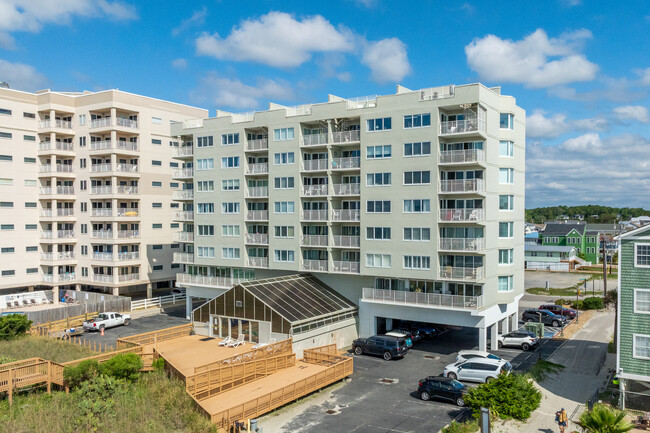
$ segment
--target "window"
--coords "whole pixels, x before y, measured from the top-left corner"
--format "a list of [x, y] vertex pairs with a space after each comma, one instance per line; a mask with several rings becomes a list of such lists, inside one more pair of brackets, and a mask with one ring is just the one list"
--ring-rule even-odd
[[277, 177], [275, 178], [274, 179], [274, 188], [277, 189], [293, 189], [294, 187], [294, 177]]
[[88, 232], [88, 225], [86, 224], [82, 224], [80, 225], [81, 233], [83, 234], [87, 234]]
[[383, 268], [391, 268], [391, 255], [385, 254], [366, 254], [366, 267]]
[[509, 292], [513, 291], [513, 276], [499, 276], [498, 279], [498, 292]]
[[36, 163], [36, 158], [26, 157], [24, 157], [24, 163], [29, 163], [31, 164]]
[[24, 112], [23, 115], [24, 119], [25, 118], [35, 119], [35, 113]]
[[293, 201], [287, 202], [289, 201], [284, 201], [280, 202], [275, 202], [274, 205], [274, 212], [277, 214], [290, 214], [294, 213], [295, 209], [294, 203]]
[[35, 202], [25, 202], [25, 207], [28, 208], [35, 208], [37, 207], [37, 203]]
[[14, 224], [3, 224], [1, 225], [0, 226], [0, 230], [14, 230]]
[[196, 162], [196, 167], [197, 171], [210, 170], [214, 168], [214, 159], [212, 158], [207, 158], [205, 159], [197, 159]]
[[88, 275], [88, 269], [87, 267], [83, 267], [81, 268], [82, 274], [82, 276], [87, 277]]
[[430, 256], [408, 256], [404, 256], [404, 269], [421, 269], [425, 270], [430, 269]]
[[514, 224], [513, 222], [499, 222], [499, 238], [511, 238], [514, 236], [514, 232], [513, 228]]
[[214, 181], [198, 181], [197, 184], [197, 191], [200, 192], [210, 192], [214, 191]]
[[280, 141], [293, 140], [294, 138], [294, 128], [292, 127], [290, 128], [286, 128], [274, 129], [274, 141]]
[[81, 246], [81, 255], [88, 255], [88, 246]]
[[36, 187], [37, 185], [37, 180], [24, 179], [24, 185], [30, 187]]
[[372, 132], [386, 130], [391, 130], [391, 117], [385, 118], [367, 119], [367, 131]]
[[513, 157], [514, 144], [512, 141], [502, 140], [501, 140], [499, 144], [499, 156], [508, 157]]
[[162, 208], [162, 203], [158, 203], [154, 202], [153, 204], [152, 202], [152, 207], [155, 208]]
[[199, 246], [198, 248], [197, 246], [197, 255], [198, 257], [209, 258], [214, 258], [215, 256], [215, 251], [214, 247], [203, 247]]
[[37, 230], [37, 224], [25, 224], [25, 230]]
[[502, 184], [513, 184], [514, 170], [513, 168], [500, 168], [499, 171], [499, 183]]
[[159, 139], [152, 139], [151, 141], [153, 145], [161, 145], [162, 143], [163, 142]]
[[179, 226], [179, 223], [170, 223], [170, 228], [175, 229], [175, 228], [179, 228], [180, 224]]
[[425, 184], [430, 184], [430, 171], [414, 171], [412, 172], [404, 172], [404, 185]]
[[634, 334], [633, 349], [633, 357], [636, 358], [646, 359], [650, 359], [650, 335], [646, 335]]
[[170, 182], [170, 188], [177, 188], [179, 187], [179, 183], [177, 182]]
[[0, 208], [13, 208], [13, 202], [4, 202], [0, 201]]
[[500, 113], [500, 128], [503, 129], [508, 129], [513, 130], [514, 128], [514, 115], [509, 113]]
[[422, 113], [424, 114], [404, 115], [404, 129], [412, 128], [427, 127], [431, 125], [431, 113]]
[[152, 123], [155, 124], [162, 124], [162, 119], [158, 117], [152, 117]]
[[26, 273], [29, 274], [38, 273], [38, 268], [26, 268]]
[[[35, 142], [36, 141], [36, 137], [31, 135], [23, 135], [23, 140], [26, 141], [31, 141]], [[83, 138], [85, 138], [84, 136]]]
[[499, 198], [499, 210], [513, 210], [514, 208], [514, 196], [512, 195], [500, 195]]
[[12, 110], [1, 108], [0, 109], [0, 115], [12, 115]]
[[87, 188], [87, 182], [86, 180], [82, 180], [81, 182], [80, 180], [80, 190], [86, 190]]
[[391, 240], [391, 227], [367, 227], [366, 232], [366, 239], [371, 240]]
[[379, 186], [391, 186], [391, 173], [367, 173], [367, 181], [366, 183], [368, 187]]
[[404, 213], [430, 213], [430, 199], [410, 199], [408, 200], [404, 200]]
[[162, 162], [157, 160], [152, 160], [152, 166], [162, 166]]
[[294, 251], [292, 250], [274, 250], [274, 261], [277, 262], [294, 262]]
[[650, 289], [634, 289], [634, 312], [644, 314], [650, 314]]
[[239, 214], [240, 210], [240, 203], [238, 202], [223, 202], [222, 205], [222, 214]]
[[154, 270], [152, 271], [157, 271], [162, 270], [164, 269], [164, 265], [154, 265], [152, 269]]
[[294, 164], [294, 152], [286, 152], [284, 153], [275, 153], [274, 156], [274, 165], [281, 165]]
[[87, 164], [87, 162], [86, 158], [80, 158], [79, 160], [80, 164], [80, 168], [86, 168]]
[[239, 156], [234, 156], [232, 157], [223, 157], [222, 159], [221, 168], [234, 168], [239, 167]]
[[213, 214], [214, 212], [214, 204], [212, 203], [198, 203], [197, 206], [197, 214]]
[[229, 179], [227, 180], [222, 180], [222, 188], [221, 186], [222, 191], [238, 191], [240, 188], [240, 180], [238, 179]]
[[367, 159], [384, 159], [391, 158], [392, 154], [392, 145], [382, 145], [384, 146], [378, 145], [380, 146], [368, 146], [366, 150], [367, 150], [366, 155]]
[[1, 248], [0, 249], [0, 253], [5, 254], [9, 253], [13, 253], [15, 252], [15, 248], [13, 247], [3, 247]]
[[15, 274], [15, 270], [3, 270], [1, 273], [2, 276], [14, 276]]
[[234, 133], [230, 134], [223, 134], [222, 137], [222, 145], [225, 146], [230, 145], [234, 145], [239, 143], [239, 134], [237, 133]]
[[152, 229], [162, 229], [162, 224], [160, 223], [153, 223], [152, 225]]
[[152, 244], [152, 249], [155, 250], [161, 250], [163, 249], [163, 245], [157, 244], [153, 245]]
[[173, 168], [177, 168], [179, 167], [179, 163], [175, 162], [170, 162], [170, 167]]
[[292, 226], [275, 226], [275, 237], [278, 238], [294, 238], [294, 227]]
[[223, 248], [222, 249], [222, 258], [227, 259], [239, 259], [240, 257], [240, 248], [225, 247]]
[[162, 187], [162, 182], [158, 181], [152, 181], [152, 187], [156, 187], [157, 188]]
[[85, 136], [81, 136], [80, 138], [79, 136], [79, 147], [85, 147], [86, 145], [86, 138]]
[[403, 237], [405, 241], [422, 241], [426, 242], [430, 241], [430, 228], [418, 227], [405, 227], [403, 230]]
[[13, 179], [9, 178], [0, 178], [0, 185], [4, 185], [8, 186], [13, 185]]
[[0, 155], [0, 161], [12, 161], [13, 159], [14, 158], [10, 155]]
[[38, 250], [38, 246], [26, 246], [26, 252], [37, 252]]
[[176, 263], [172, 263], [170, 267], [172, 268], [170, 269], [176, 269], [180, 268], [180, 264]]
[[430, 142], [417, 142], [413, 143], [404, 143], [404, 157], [425, 156], [429, 156], [431, 153], [431, 146]]
[[0, 132], [0, 138], [5, 138], [10, 139], [12, 138], [12, 134], [10, 133], [4, 132]]
[[222, 225], [222, 236], [227, 237], [236, 237], [240, 236], [240, 226], [238, 225]]
[[380, 200], [367, 200], [366, 213], [391, 213], [391, 202], [388, 200], [384, 201]]
[[197, 228], [197, 235], [200, 236], [214, 236], [214, 226], [212, 225], [198, 225]]
[[[86, 124], [86, 115], [84, 114], [80, 114], [78, 117], [79, 125], [82, 126]], [[26, 112], [25, 114], [27, 114]]]
[[87, 202], [81, 202], [80, 204], [80, 208], [81, 212], [87, 212], [87, 208], [88, 204]]
[[499, 249], [499, 265], [509, 265], [513, 264], [513, 249]]
[[203, 137], [197, 137], [197, 147], [201, 148], [206, 147], [213, 147], [213, 137], [211, 136], [207, 136]]
[[650, 267], [650, 244], [645, 243], [635, 243], [635, 267]]

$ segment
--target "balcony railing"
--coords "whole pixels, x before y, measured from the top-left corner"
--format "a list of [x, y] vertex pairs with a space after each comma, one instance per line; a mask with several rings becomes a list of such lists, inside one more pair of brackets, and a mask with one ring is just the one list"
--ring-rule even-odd
[[51, 150], [72, 151], [74, 150], [74, 146], [72, 143], [56, 141], [55, 142], [48, 141], [44, 142], [39, 142], [39, 150], [44, 151]]
[[176, 242], [194, 242], [194, 233], [192, 232], [186, 232], [182, 231], [180, 232], [174, 232], [173, 236], [173, 240]]
[[176, 200], [193, 200], [194, 198], [194, 190], [192, 189], [187, 189], [185, 190], [177, 190], [173, 191], [173, 199]]
[[302, 235], [301, 240], [301, 246], [328, 246], [328, 235]]
[[181, 169], [176, 169], [172, 171], [172, 177], [175, 178], [189, 178], [193, 177], [193, 169], [191, 168], [183, 168]]
[[57, 208], [55, 213], [53, 209], [42, 209], [40, 213], [41, 217], [65, 217], [74, 216], [74, 209], [72, 208]]
[[483, 221], [484, 217], [484, 210], [476, 208], [469, 208], [465, 209], [440, 209], [440, 215], [439, 220], [442, 222], [472, 222]]
[[112, 171], [112, 167], [110, 163], [103, 163], [101, 164], [91, 164], [90, 168], [90, 172], [93, 173], [103, 173]]
[[301, 269], [309, 271], [319, 271], [326, 272], [328, 269], [328, 261], [324, 260], [301, 260]]
[[130, 151], [139, 151], [139, 143], [136, 141], [116, 140], [114, 143], [110, 140], [102, 140], [98, 141], [90, 141], [90, 151], [103, 150], [109, 150], [114, 149]]
[[268, 167], [268, 163], [257, 163], [253, 164], [248, 164], [246, 167], [246, 174], [267, 174], [269, 169]]
[[332, 209], [332, 221], [360, 221], [360, 210]]
[[268, 257], [249, 257], [247, 260], [247, 265], [251, 267], [264, 268], [268, 268], [269, 266], [269, 261]]
[[114, 283], [114, 276], [112, 275], [98, 274], [93, 274], [92, 276], [92, 280], [96, 282], [113, 283]]
[[209, 276], [193, 275], [180, 273], [176, 275], [177, 283], [184, 284], [192, 284], [213, 287], [226, 288], [230, 288], [237, 284], [238, 284], [247, 280], [242, 279], [216, 276]]
[[260, 139], [248, 140], [246, 146], [246, 150], [250, 151], [267, 150], [268, 148], [268, 138], [264, 138]]
[[258, 233], [254, 233], [250, 234], [246, 234], [246, 243], [250, 244], [267, 245], [268, 245], [269, 242], [269, 238], [268, 234]]
[[484, 121], [480, 120], [475, 117], [471, 117], [463, 120], [440, 122], [440, 135], [447, 135], [464, 133], [477, 132], [485, 132], [485, 128]]
[[49, 119], [41, 121], [39, 123], [40, 128], [53, 128], [72, 129], [72, 123], [69, 121], [62, 120], [56, 119], [55, 118], [53, 122], [51, 119]]
[[75, 273], [66, 273], [64, 274], [42, 274], [42, 280], [45, 282], [49, 282], [51, 283], [56, 282], [60, 282], [75, 281], [76, 278]]
[[73, 173], [74, 169], [72, 165], [64, 164], [56, 164], [54, 167], [50, 164], [40, 165], [39, 171], [42, 173]]
[[446, 279], [459, 280], [476, 280], [484, 278], [484, 267], [479, 267], [473, 268], [467, 267], [463, 267], [441, 266], [439, 274], [440, 278]]
[[41, 231], [40, 239], [54, 239], [54, 232], [51, 230], [47, 230], [45, 231]]
[[140, 170], [137, 164], [122, 163], [118, 163], [117, 165], [116, 163], [116, 170], [117, 172], [128, 173], [136, 173]]
[[362, 299], [367, 301], [384, 302], [413, 305], [417, 306], [428, 307], [455, 308], [460, 309], [476, 310], [481, 309], [484, 305], [484, 296], [462, 296], [446, 294], [412, 292], [408, 291], [390, 290], [367, 288], [363, 288], [362, 293]]
[[97, 261], [113, 261], [114, 259], [113, 253], [107, 252], [93, 252], [92, 256], [92, 260]]
[[126, 127], [131, 128], [137, 128], [138, 124], [137, 120], [134, 120], [126, 118], [117, 117], [116, 122], [116, 126]]
[[75, 234], [74, 230], [58, 230], [57, 233], [57, 238], [60, 239], [73, 239], [75, 238]]
[[356, 195], [360, 195], [360, 183], [349, 183], [347, 184], [333, 184], [334, 195], [339, 196]]
[[262, 186], [258, 187], [251, 187], [247, 188], [246, 192], [246, 196], [250, 198], [261, 198], [268, 197], [268, 187], [266, 186]]
[[268, 210], [254, 210], [250, 211], [249, 209], [246, 214], [246, 219], [252, 221], [268, 221], [269, 217], [269, 213]]
[[45, 187], [41, 188], [41, 194], [46, 195], [74, 195], [74, 187], [72, 186], [59, 186], [55, 187]]
[[118, 208], [117, 211], [116, 216], [119, 217], [137, 217], [139, 216], [139, 212], [138, 208]]
[[341, 247], [360, 248], [360, 236], [333, 235], [334, 247]]
[[119, 231], [118, 232], [118, 239], [130, 239], [139, 238], [140, 234], [138, 230], [121, 230]]
[[117, 194], [126, 195], [137, 195], [139, 192], [138, 186], [131, 186], [121, 185], [117, 187], [116, 192]]
[[327, 221], [328, 217], [328, 211], [326, 210], [303, 210], [302, 213], [302, 219], [306, 221]]
[[455, 92], [455, 88], [452, 84], [451, 86], [444, 86], [422, 89], [420, 91], [420, 101], [433, 100], [454, 97]]
[[302, 143], [303, 146], [307, 146], [320, 145], [327, 144], [328, 140], [327, 134], [310, 134], [312, 135], [307, 135], [303, 136]]
[[477, 192], [484, 192], [484, 179], [462, 179], [460, 180], [440, 180], [440, 192], [445, 193]]
[[186, 157], [190, 157], [193, 156], [193, 146], [180, 146], [182, 147], [177, 147], [173, 148], [172, 152], [172, 156], [178, 158]]
[[346, 157], [344, 158], [333, 158], [331, 164], [333, 170], [342, 170], [355, 169], [360, 168], [360, 157]]
[[93, 217], [112, 217], [113, 213], [112, 209], [110, 208], [94, 208], [90, 210], [90, 216]]
[[332, 270], [334, 272], [346, 273], [359, 274], [360, 272], [360, 263], [351, 261], [333, 261], [333, 265]]
[[135, 251], [137, 252], [121, 252], [117, 253], [117, 260], [120, 261], [126, 261], [137, 260], [141, 257], [140, 256], [139, 252]]
[[303, 195], [306, 196], [327, 196], [328, 194], [328, 187], [327, 183], [322, 185], [311, 185], [303, 186]]
[[90, 128], [94, 128], [110, 126], [112, 125], [111, 118], [112, 117], [103, 117], [105, 118], [92, 119], [90, 122]]
[[93, 230], [91, 234], [91, 238], [98, 239], [113, 239], [113, 231], [111, 230]]
[[439, 154], [439, 164], [448, 164], [482, 162], [484, 161], [484, 151], [481, 149], [466, 149], [464, 150], [457, 150], [441, 151]]
[[470, 252], [479, 251], [484, 249], [484, 238], [439, 238], [439, 250], [458, 251], [465, 251]]
[[360, 130], [354, 130], [350, 131], [334, 132], [332, 133], [333, 139], [333, 143], [337, 143], [360, 142]]
[[90, 190], [90, 194], [93, 195], [99, 195], [101, 194], [105, 195], [112, 194], [112, 186], [108, 185], [103, 185], [101, 186], [92, 186]]
[[181, 211], [179, 212], [175, 212], [174, 215], [174, 220], [183, 221], [193, 221], [194, 217], [194, 212], [192, 211]]
[[90, 149], [91, 151], [98, 150], [105, 150], [110, 149], [112, 148], [112, 144], [110, 140], [101, 140], [99, 141], [91, 141], [90, 144]]
[[173, 253], [173, 262], [176, 263], [193, 264], [194, 262], [194, 254], [186, 253]]
[[73, 260], [75, 259], [75, 254], [71, 251], [65, 252], [47, 252], [41, 253], [41, 260], [51, 261], [60, 260], [60, 261]]
[[328, 163], [327, 159], [316, 159], [312, 160], [307, 160], [303, 161], [303, 171], [326, 171], [328, 167]]
[[140, 278], [140, 274], [138, 273], [132, 273], [128, 274], [124, 274], [118, 275], [118, 281], [121, 282], [132, 281], [139, 280]]

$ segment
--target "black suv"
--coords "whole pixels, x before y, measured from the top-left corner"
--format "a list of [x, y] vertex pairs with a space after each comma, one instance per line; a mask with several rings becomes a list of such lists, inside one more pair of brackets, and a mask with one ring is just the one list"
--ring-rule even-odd
[[541, 322], [546, 325], [549, 325], [555, 327], [564, 326], [567, 320], [566, 317], [554, 314], [550, 311], [534, 309], [530, 309], [525, 311], [522, 315], [522, 321], [527, 322], [540, 322], [540, 314], [541, 316]]
[[467, 388], [457, 380], [445, 377], [437, 376], [430, 376], [419, 381], [418, 396], [425, 401], [435, 398], [451, 401], [461, 407], [465, 405], [464, 398]]
[[559, 305], [555, 305], [551, 304], [552, 305], [541, 305], [538, 309], [549, 311], [557, 315], [563, 316], [570, 320], [576, 319], [576, 310], [566, 308]]
[[365, 339], [367, 338], [362, 338], [354, 340], [352, 346], [355, 354], [358, 355], [366, 354], [381, 355], [386, 360], [390, 360], [394, 358], [401, 358], [408, 352], [406, 340], [407, 339], [398, 337], [382, 335], [376, 335]]

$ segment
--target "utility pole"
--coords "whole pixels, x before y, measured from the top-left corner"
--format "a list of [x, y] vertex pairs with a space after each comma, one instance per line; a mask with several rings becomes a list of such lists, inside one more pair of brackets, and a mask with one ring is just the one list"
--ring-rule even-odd
[[607, 292], [607, 263], [606, 244], [604, 235], [601, 234], [600, 239], [602, 246], [603, 260], [603, 301], [605, 301], [605, 299]]

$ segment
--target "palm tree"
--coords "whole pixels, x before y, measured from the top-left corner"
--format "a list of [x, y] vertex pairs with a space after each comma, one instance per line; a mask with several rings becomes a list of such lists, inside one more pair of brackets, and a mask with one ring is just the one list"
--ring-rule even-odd
[[626, 413], [601, 404], [596, 404], [591, 411], [583, 412], [580, 417], [578, 424], [586, 433], [624, 433], [633, 429], [633, 425], [628, 421], [624, 419]]

